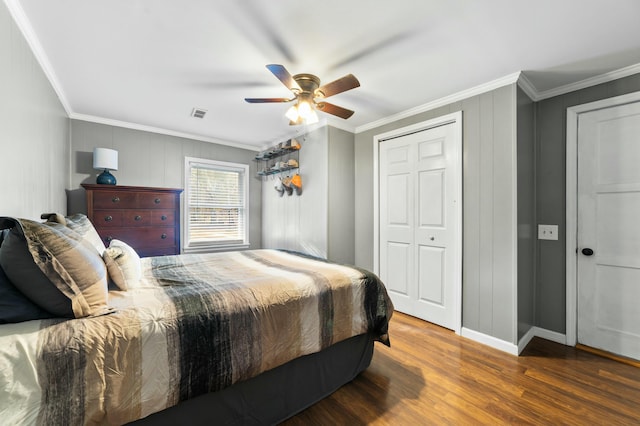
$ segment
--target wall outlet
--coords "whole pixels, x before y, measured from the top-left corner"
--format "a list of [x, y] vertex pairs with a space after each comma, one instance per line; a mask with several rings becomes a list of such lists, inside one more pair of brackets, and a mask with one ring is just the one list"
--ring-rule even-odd
[[538, 224], [538, 240], [558, 240], [558, 225], [548, 225]]

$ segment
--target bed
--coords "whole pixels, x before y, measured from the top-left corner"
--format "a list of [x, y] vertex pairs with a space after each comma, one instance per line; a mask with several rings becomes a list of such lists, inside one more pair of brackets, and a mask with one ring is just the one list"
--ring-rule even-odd
[[[122, 242], [103, 249], [86, 217], [46, 216], [47, 223], [0, 217], [0, 266], [0, 284], [13, 286], [30, 303], [39, 296], [29, 287], [35, 276], [33, 269], [26, 285], [21, 274], [28, 267], [19, 262], [30, 261], [51, 284], [49, 290], [64, 295], [54, 316], [47, 310], [52, 294], [9, 320], [0, 317], [0, 379], [0, 419], [8, 424], [177, 424], [275, 424], [299, 412], [353, 379], [370, 364], [374, 340], [389, 345], [388, 324], [393, 308], [382, 282], [370, 272], [280, 250], [260, 250], [139, 258]], [[6, 309], [13, 299], [6, 297], [0, 309]], [[22, 254], [15, 255], [21, 242]]]

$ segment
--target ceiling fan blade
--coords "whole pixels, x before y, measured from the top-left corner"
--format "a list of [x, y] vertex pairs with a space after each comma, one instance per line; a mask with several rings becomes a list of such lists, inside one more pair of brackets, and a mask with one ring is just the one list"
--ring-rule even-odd
[[334, 115], [344, 119], [347, 119], [353, 115], [354, 111], [326, 102], [321, 102], [316, 104], [316, 108], [320, 111]]
[[245, 98], [246, 103], [270, 103], [289, 102], [293, 100], [295, 100], [295, 98], [291, 99], [285, 98]]
[[332, 82], [326, 84], [316, 89], [315, 94], [317, 97], [321, 97], [326, 98], [352, 89], [361, 86], [358, 80], [353, 74], [349, 74], [345, 76]]
[[270, 64], [265, 66], [290, 90], [295, 93], [301, 92], [302, 90], [298, 84], [293, 78], [283, 65], [275, 64]]

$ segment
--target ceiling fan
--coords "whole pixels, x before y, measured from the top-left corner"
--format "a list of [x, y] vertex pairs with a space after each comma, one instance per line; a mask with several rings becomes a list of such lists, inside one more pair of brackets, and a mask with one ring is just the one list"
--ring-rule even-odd
[[289, 109], [286, 114], [290, 121], [289, 125], [304, 124], [312, 124], [318, 121], [316, 110], [347, 119], [353, 115], [354, 111], [324, 101], [325, 98], [359, 87], [360, 84], [356, 77], [350, 74], [320, 87], [320, 80], [317, 76], [310, 74], [297, 74], [292, 76], [283, 65], [271, 64], [265, 66], [295, 95], [291, 98], [244, 98], [247, 103], [282, 103], [296, 101], [296, 104]]

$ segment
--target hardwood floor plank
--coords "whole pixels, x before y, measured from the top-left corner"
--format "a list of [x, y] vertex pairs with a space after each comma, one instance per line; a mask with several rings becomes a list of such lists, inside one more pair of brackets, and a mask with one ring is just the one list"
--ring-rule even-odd
[[577, 344], [576, 347], [584, 351], [590, 352], [594, 354], [599, 355], [603, 357], [608, 358], [640, 368], [640, 361], [615, 354], [610, 352], [580, 344]]
[[519, 358], [456, 335], [450, 331], [415, 318], [395, 312], [390, 327], [391, 349], [377, 344], [371, 366], [354, 380], [323, 400], [283, 423], [288, 426], [303, 425], [407, 425], [430, 424], [481, 425], [519, 424], [545, 425], [640, 424], [640, 369], [573, 348], [535, 337]]

